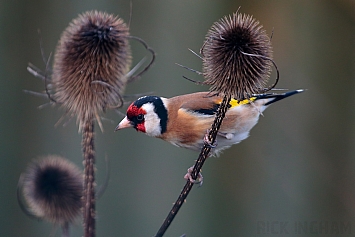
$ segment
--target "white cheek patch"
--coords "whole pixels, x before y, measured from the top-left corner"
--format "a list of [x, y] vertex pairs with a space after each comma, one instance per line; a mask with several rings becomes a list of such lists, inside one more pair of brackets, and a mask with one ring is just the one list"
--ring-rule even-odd
[[157, 136], [161, 135], [160, 119], [154, 110], [154, 105], [151, 103], [147, 103], [142, 106], [142, 107], [146, 112], [146, 113], [144, 116], [145, 123], [144, 121], [145, 130], [146, 134], [150, 136]]

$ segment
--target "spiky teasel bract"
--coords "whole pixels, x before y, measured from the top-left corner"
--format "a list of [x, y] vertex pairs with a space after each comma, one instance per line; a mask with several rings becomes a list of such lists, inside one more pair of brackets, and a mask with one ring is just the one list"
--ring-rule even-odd
[[203, 59], [203, 74], [205, 78], [204, 84], [211, 85], [211, 91], [228, 95], [233, 97], [239, 100], [248, 98], [253, 94], [262, 92], [267, 84], [271, 68], [272, 49], [270, 40], [260, 24], [251, 16], [236, 12], [232, 15], [227, 16], [214, 23], [206, 35], [206, 39], [201, 51]]
[[23, 196], [28, 206], [30, 214], [44, 220], [60, 225], [73, 222], [78, 217], [81, 212], [82, 204], [83, 182], [82, 172], [71, 162], [59, 156], [52, 155], [32, 162], [21, 177], [20, 184], [22, 188]]
[[80, 15], [70, 23], [63, 33], [58, 43], [54, 59], [53, 73], [52, 78], [54, 93], [53, 99], [63, 106], [71, 115], [76, 115], [79, 122], [79, 129], [81, 129], [84, 122], [96, 117], [99, 118], [98, 114], [103, 111], [108, 107], [112, 107], [119, 106], [122, 102], [121, 96], [128, 80], [127, 74], [131, 65], [131, 52], [128, 40], [129, 30], [123, 20], [113, 15], [96, 11], [91, 11]]

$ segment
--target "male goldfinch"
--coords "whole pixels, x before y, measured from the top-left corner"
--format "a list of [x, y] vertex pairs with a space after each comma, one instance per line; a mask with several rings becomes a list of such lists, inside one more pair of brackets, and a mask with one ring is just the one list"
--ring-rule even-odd
[[[204, 143], [205, 134], [211, 127], [220, 104], [222, 101], [222, 96], [214, 95], [209, 92], [200, 92], [196, 93], [177, 96], [170, 99], [156, 96], [145, 96], [140, 98], [131, 104], [127, 110], [126, 116], [117, 126], [115, 130], [131, 127], [150, 136], [157, 137], [169, 142], [176, 146], [196, 150], [200, 150]], [[271, 104], [285, 98], [304, 91], [305, 90], [296, 90], [280, 94], [271, 93], [254, 95], [248, 99], [240, 101], [232, 99], [228, 110], [219, 131], [216, 139], [218, 144], [212, 151], [212, 155], [218, 154], [220, 151], [240, 142], [249, 136], [249, 131], [257, 124], [260, 114]]]

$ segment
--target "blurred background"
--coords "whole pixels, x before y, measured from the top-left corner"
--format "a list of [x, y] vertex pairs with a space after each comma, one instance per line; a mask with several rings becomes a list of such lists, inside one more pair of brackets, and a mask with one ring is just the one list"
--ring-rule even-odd
[[[126, 95], [149, 92], [167, 97], [209, 89], [184, 80], [182, 75], [199, 81], [203, 78], [176, 65], [178, 63], [201, 71], [201, 60], [187, 50], [188, 48], [198, 52], [211, 25], [220, 18], [234, 12], [241, 6], [240, 12], [252, 15], [259, 20], [269, 35], [274, 31], [272, 41], [275, 61], [280, 71], [279, 88], [293, 89], [306, 88], [306, 92], [274, 104], [266, 110], [248, 139], [226, 151], [220, 157], [208, 159], [203, 169], [204, 183], [202, 187], [193, 189], [168, 231], [166, 236], [231, 236], [289, 236], [353, 236], [355, 232], [355, 101], [353, 97], [355, 86], [355, 0], [268, 0], [252, 0], [246, 1], [232, 0], [160, 0], [154, 1], [134, 0], [130, 26], [132, 35], [142, 38], [156, 51], [157, 58], [153, 66], [140, 80], [128, 85]], [[57, 107], [37, 108], [49, 100], [26, 94], [23, 90], [44, 91], [43, 83], [25, 70], [29, 62], [40, 68], [45, 68], [41, 55], [39, 41], [41, 37], [44, 51], [47, 56], [54, 50], [62, 32], [73, 18], [86, 11], [95, 9], [118, 15], [128, 23], [130, 16], [130, 0], [100, 1], [18, 1], [0, 0], [0, 102], [1, 106], [0, 129], [0, 235], [14, 237], [60, 236], [60, 228], [28, 218], [19, 208], [16, 198], [16, 186], [20, 175], [32, 159], [49, 154], [62, 154], [82, 168], [81, 138], [74, 120], [54, 126], [65, 112]], [[183, 178], [187, 168], [193, 165], [198, 154], [136, 132], [132, 129], [113, 133], [114, 128], [124, 116], [109, 110], [104, 116], [110, 120], [104, 122], [104, 134], [96, 126], [97, 174], [98, 186], [105, 180], [105, 155], [110, 159], [111, 178], [106, 192], [97, 202], [97, 236], [154, 236], [179, 194], [185, 182]], [[131, 40], [135, 65], [147, 54], [141, 45]], [[82, 236], [81, 219], [71, 229], [72, 236]], [[126, 107], [120, 110], [124, 114]]]

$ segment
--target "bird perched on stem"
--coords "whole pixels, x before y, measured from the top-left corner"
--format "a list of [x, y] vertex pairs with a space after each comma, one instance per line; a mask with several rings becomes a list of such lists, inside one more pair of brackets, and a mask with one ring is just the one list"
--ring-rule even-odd
[[[204, 143], [208, 142], [205, 135], [213, 122], [217, 111], [223, 98], [210, 92], [199, 92], [168, 98], [153, 96], [144, 96], [135, 101], [128, 107], [126, 117], [116, 126], [115, 131], [131, 127], [150, 136], [160, 138], [174, 145], [197, 151], [201, 149]], [[213, 147], [211, 155], [218, 155], [219, 152], [231, 146], [240, 142], [248, 137], [250, 131], [257, 123], [260, 115], [270, 104], [296, 94], [305, 91], [301, 89], [280, 94], [270, 93], [254, 95], [249, 98], [240, 101], [232, 99], [216, 139], [218, 144], [211, 144]]]

